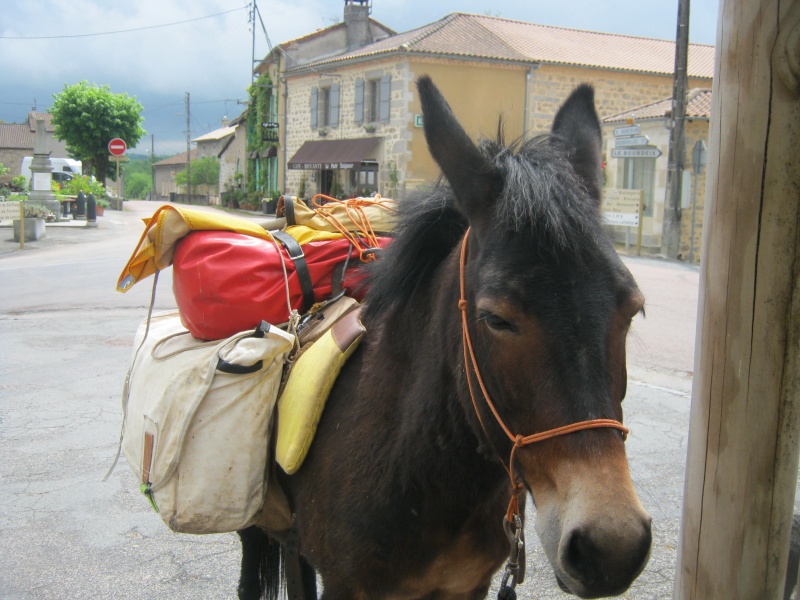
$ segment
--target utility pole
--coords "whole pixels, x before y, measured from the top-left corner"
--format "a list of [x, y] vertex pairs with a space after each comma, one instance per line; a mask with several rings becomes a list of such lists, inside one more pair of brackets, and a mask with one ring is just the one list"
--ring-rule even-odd
[[154, 134], [151, 134], [151, 153], [150, 151], [151, 159], [151, 199], [155, 200], [156, 196], [155, 174], [154, 170], [153, 165], [155, 161], [154, 152]]
[[190, 92], [185, 92], [186, 116], [186, 136], [187, 158], [187, 202], [191, 204], [191, 195], [192, 191], [191, 178], [191, 167], [190, 144]]
[[252, 30], [251, 51], [251, 63], [250, 67], [251, 81], [251, 85], [255, 79], [255, 72], [254, 65], [256, 64], [255, 55], [255, 40], [256, 36], [255, 29], [256, 24], [255, 21], [257, 7], [256, 4], [256, 0], [253, 0], [251, 14], [250, 18]]
[[672, 108], [668, 163], [667, 186], [662, 233], [662, 253], [669, 258], [678, 258], [680, 248], [681, 226], [681, 202], [682, 178], [685, 161], [685, 143], [684, 139], [687, 89], [687, 74], [690, 0], [679, 0]]

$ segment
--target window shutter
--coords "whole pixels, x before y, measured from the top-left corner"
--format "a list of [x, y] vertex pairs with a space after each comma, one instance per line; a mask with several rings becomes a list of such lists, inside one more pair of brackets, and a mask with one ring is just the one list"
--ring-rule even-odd
[[364, 120], [364, 97], [365, 83], [364, 79], [356, 79], [355, 84], [355, 95], [354, 118], [354, 124], [362, 124]]
[[381, 78], [380, 85], [380, 97], [379, 120], [384, 123], [389, 122], [390, 116], [391, 94], [391, 76], [387, 74]]
[[310, 123], [311, 129], [316, 129], [318, 122], [318, 88], [314, 87], [311, 91], [310, 106]]
[[330, 95], [330, 122], [332, 127], [339, 127], [340, 98], [340, 84], [335, 84], [331, 86]]

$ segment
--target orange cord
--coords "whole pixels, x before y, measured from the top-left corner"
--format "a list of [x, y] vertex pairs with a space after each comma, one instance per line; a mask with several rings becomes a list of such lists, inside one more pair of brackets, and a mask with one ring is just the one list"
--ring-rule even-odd
[[[326, 220], [339, 232], [346, 237], [359, 253], [359, 257], [362, 262], [369, 262], [376, 259], [375, 253], [365, 253], [369, 250], [379, 247], [378, 237], [364, 209], [373, 206], [380, 206], [389, 210], [393, 210], [393, 202], [382, 199], [379, 195], [373, 198], [364, 198], [360, 197], [343, 200], [338, 200], [322, 194], [317, 194], [311, 199], [312, 206], [317, 214]], [[350, 229], [325, 206], [332, 204], [343, 207], [352, 225]], [[326, 201], [325, 205], [318, 202], [318, 198]]]
[[514, 443], [510, 456], [508, 466], [504, 466], [511, 480], [512, 496], [508, 506], [506, 518], [510, 522], [515, 514], [519, 514], [518, 497], [523, 487], [514, 471], [514, 460], [517, 450], [527, 445], [577, 431], [598, 428], [614, 428], [622, 431], [624, 440], [630, 431], [621, 422], [611, 419], [591, 419], [570, 424], [527, 436], [513, 434], [501, 417], [490, 397], [479, 370], [468, 328], [467, 307], [465, 281], [468, 229], [463, 237], [460, 259], [460, 295], [458, 306], [462, 316], [462, 335], [464, 342], [464, 359], [468, 385], [473, 406], [482, 428], [487, 433], [479, 412], [469, 371], [471, 366], [486, 402], [496, 420], [510, 440]]

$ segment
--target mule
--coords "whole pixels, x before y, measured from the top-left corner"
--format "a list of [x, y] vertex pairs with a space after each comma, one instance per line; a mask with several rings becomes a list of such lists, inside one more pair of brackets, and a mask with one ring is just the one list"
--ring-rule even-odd
[[[644, 297], [604, 231], [601, 218], [601, 134], [591, 86], [579, 85], [559, 109], [549, 134], [505, 146], [500, 126], [497, 139], [473, 143], [430, 78], [423, 76], [417, 82], [429, 150], [445, 177], [427, 197], [402, 200], [394, 241], [372, 270], [362, 318], [368, 333], [335, 383], [304, 466], [293, 476], [279, 476], [296, 518], [292, 535], [303, 559], [302, 577], [315, 598], [314, 571], [322, 578], [322, 599], [474, 599], [486, 597], [493, 576], [509, 557], [508, 532], [519, 528], [525, 505], [516, 498], [531, 493], [536, 509], [536, 530], [561, 588], [584, 598], [619, 595], [645, 568], [651, 545], [651, 521], [634, 491], [626, 461], [621, 403], [626, 393], [626, 337], [633, 317], [643, 311]], [[250, 567], [239, 590], [245, 598], [256, 586], [250, 550], [244, 551]]]

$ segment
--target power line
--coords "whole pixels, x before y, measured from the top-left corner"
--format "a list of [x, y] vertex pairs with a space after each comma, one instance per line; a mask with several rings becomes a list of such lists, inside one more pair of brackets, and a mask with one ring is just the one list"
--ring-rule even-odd
[[213, 14], [186, 20], [158, 25], [106, 32], [83, 34], [48, 36], [0, 36], [0, 39], [18, 40], [64, 39], [69, 38], [80, 38], [101, 36], [155, 29], [162, 28], [194, 22], [215, 17], [249, 8], [248, 6], [242, 6], [237, 8]]

